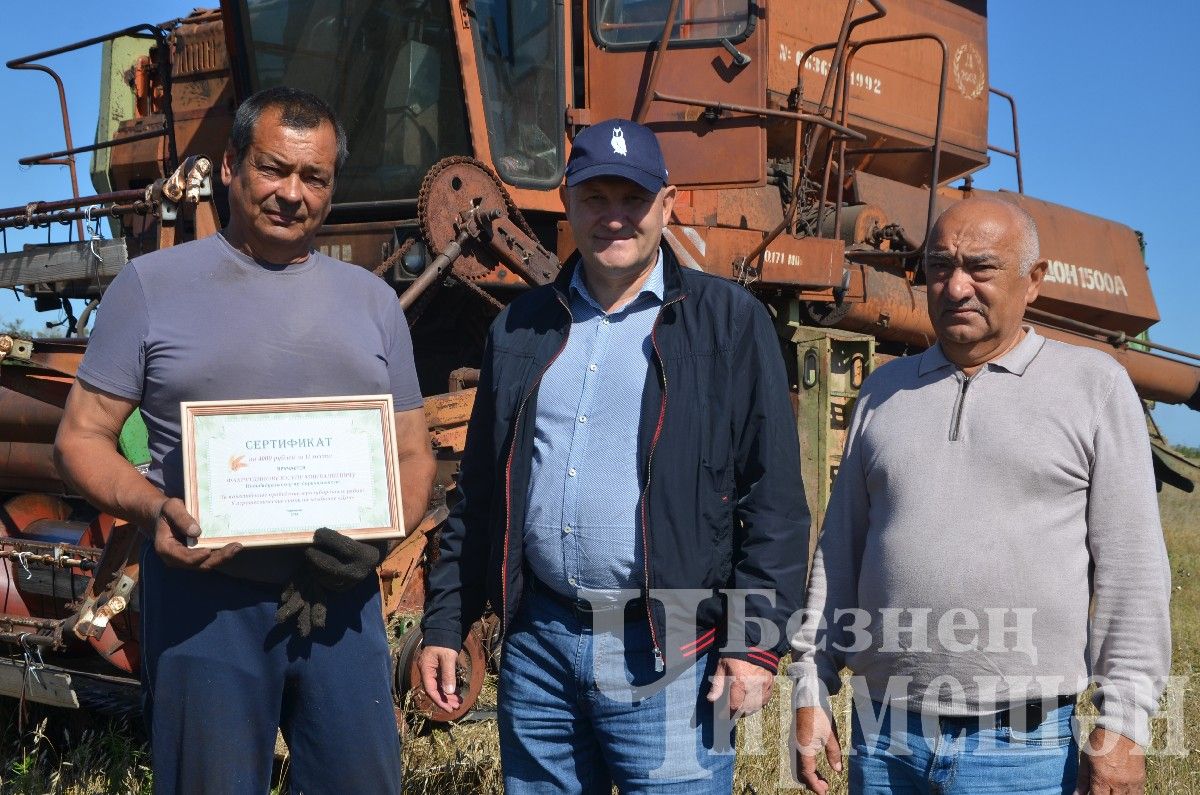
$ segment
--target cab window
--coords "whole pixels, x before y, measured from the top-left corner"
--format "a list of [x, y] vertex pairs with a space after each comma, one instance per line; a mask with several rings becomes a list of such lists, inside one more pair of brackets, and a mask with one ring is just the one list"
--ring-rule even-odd
[[[665, 23], [671, 0], [599, 0], [591, 4], [594, 39], [603, 46], [622, 48], [647, 44], [657, 41]], [[680, 0], [677, 16], [671, 32], [671, 42], [681, 44], [708, 44], [726, 39], [735, 42], [745, 38], [751, 30], [752, 0]]]

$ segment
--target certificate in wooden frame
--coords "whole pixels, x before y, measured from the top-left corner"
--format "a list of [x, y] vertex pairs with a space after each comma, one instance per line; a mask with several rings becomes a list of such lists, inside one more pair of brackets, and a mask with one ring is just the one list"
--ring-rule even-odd
[[249, 547], [309, 543], [317, 527], [328, 527], [360, 541], [404, 537], [401, 489], [397, 468], [394, 413], [391, 395], [373, 395], [269, 400], [197, 401], [181, 403], [182, 449], [186, 506], [202, 528], [194, 546], [213, 548], [236, 542]]

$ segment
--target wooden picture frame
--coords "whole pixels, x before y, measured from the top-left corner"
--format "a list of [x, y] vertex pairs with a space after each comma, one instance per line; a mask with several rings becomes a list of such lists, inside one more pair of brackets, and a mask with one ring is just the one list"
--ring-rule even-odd
[[393, 539], [404, 535], [401, 489], [397, 466], [394, 412], [391, 394], [271, 400], [194, 401], [180, 403], [185, 504], [202, 529], [193, 546], [215, 548], [235, 541], [249, 547], [310, 543], [316, 528], [325, 526], [359, 540]]

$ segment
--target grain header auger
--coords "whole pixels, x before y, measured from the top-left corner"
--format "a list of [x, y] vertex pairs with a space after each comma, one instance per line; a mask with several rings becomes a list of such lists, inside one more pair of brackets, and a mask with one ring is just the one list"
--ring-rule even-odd
[[[679, 197], [665, 237], [684, 264], [746, 284], [773, 312], [791, 379], [811, 508], [820, 518], [839, 459], [849, 413], [864, 376], [884, 359], [921, 350], [933, 341], [919, 265], [927, 230], [936, 213], [973, 192], [969, 179], [996, 153], [1015, 159], [1018, 191], [995, 194], [1026, 208], [1038, 221], [1051, 273], [1027, 319], [1048, 336], [1106, 351], [1127, 367], [1143, 398], [1200, 407], [1197, 356], [1156, 346], [1144, 333], [1159, 319], [1137, 233], [1122, 225], [1025, 195], [1020, 152], [988, 145], [989, 95], [1009, 102], [1016, 142], [1016, 102], [988, 82], [986, 4], [978, 0], [722, 0], [222, 0], [221, 7], [159, 25], [143, 25], [9, 62], [9, 67], [49, 70], [43, 61], [83, 46], [102, 46], [101, 111], [95, 144], [73, 145], [63, 98], [65, 148], [21, 161], [74, 165], [75, 154], [91, 150], [94, 195], [51, 201], [0, 210], [0, 229], [66, 224], [73, 240], [0, 255], [0, 287], [20, 287], [44, 309], [68, 309], [69, 336], [59, 340], [0, 340], [0, 491], [5, 495], [1, 549], [0, 692], [55, 703], [127, 704], [137, 669], [136, 535], [69, 493], [54, 471], [49, 447], [104, 287], [132, 255], [216, 232], [225, 213], [223, 187], [213, 178], [238, 101], [260, 88], [284, 83], [313, 91], [331, 102], [348, 128], [351, 152], [318, 245], [323, 252], [370, 269], [394, 287], [407, 311], [439, 467], [437, 498], [426, 522], [381, 567], [387, 617], [396, 632], [396, 701], [429, 712], [412, 684], [426, 566], [437, 547], [425, 544], [452, 496], [486, 328], [517, 292], [551, 279], [573, 246], [557, 191], [574, 132], [613, 115], [636, 118], [658, 132]], [[465, 706], [451, 720], [468, 710], [496, 648], [493, 623], [472, 631], [459, 673]], [[1159, 442], [1154, 448], [1160, 477], [1186, 487], [1196, 472]], [[121, 444], [131, 462], [146, 463], [144, 432], [133, 422]]]

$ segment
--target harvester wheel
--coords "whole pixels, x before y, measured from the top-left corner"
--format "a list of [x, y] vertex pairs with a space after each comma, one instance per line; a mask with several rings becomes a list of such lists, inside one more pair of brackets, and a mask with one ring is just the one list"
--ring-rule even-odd
[[473, 708], [483, 685], [486, 669], [486, 659], [477, 624], [464, 639], [463, 648], [457, 659], [457, 692], [462, 698], [462, 703], [457, 709], [450, 711], [440, 709], [430, 701], [424, 692], [417, 664], [423, 635], [420, 629], [414, 629], [407, 632], [394, 656], [394, 685], [398, 704], [405, 705], [400, 711], [415, 712], [434, 722], [444, 723], [458, 720]]

